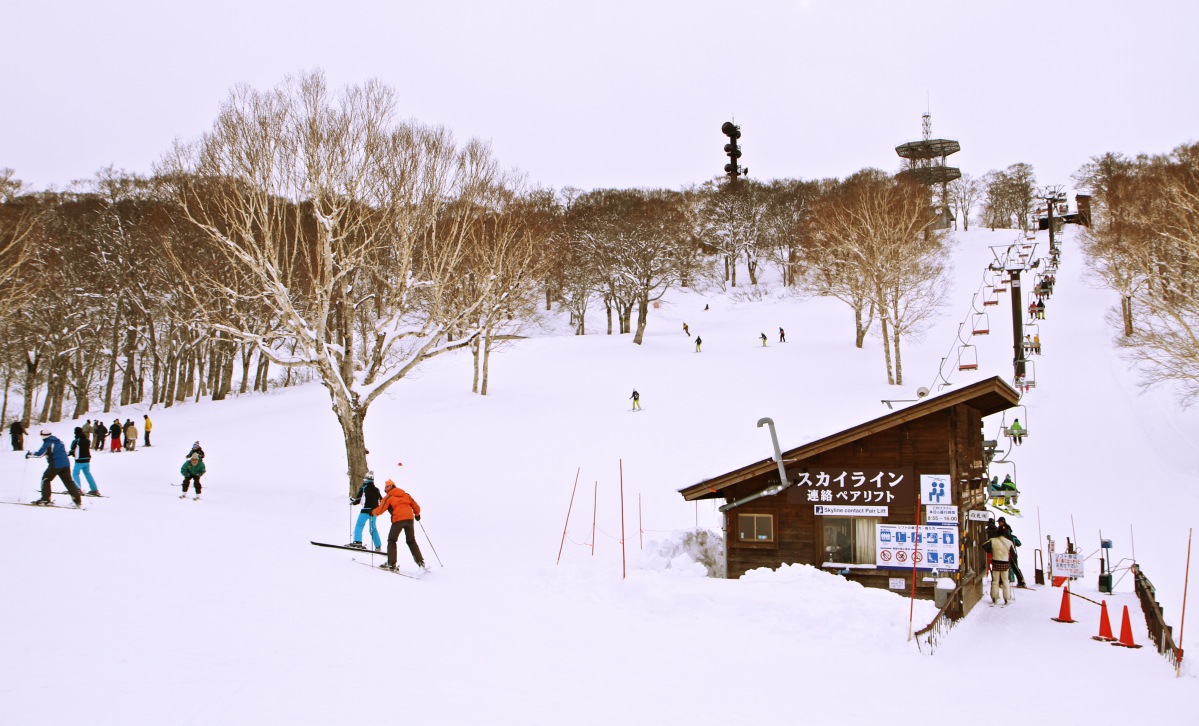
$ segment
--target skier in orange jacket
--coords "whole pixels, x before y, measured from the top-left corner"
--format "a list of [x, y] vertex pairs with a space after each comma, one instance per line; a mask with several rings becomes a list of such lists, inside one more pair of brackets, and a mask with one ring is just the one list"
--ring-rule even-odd
[[397, 486], [394, 481], [389, 479], [385, 484], [384, 497], [372, 513], [378, 516], [390, 511], [392, 524], [388, 535], [387, 562], [379, 567], [394, 571], [398, 569], [397, 562], [397, 544], [400, 533], [404, 532], [406, 543], [412, 556], [418, 567], [426, 569], [425, 563], [414, 535], [414, 522], [420, 519], [420, 506], [407, 492]]

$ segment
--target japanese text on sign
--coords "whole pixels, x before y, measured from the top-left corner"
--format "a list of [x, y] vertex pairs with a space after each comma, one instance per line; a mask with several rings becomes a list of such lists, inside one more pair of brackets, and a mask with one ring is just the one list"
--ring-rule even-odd
[[1081, 554], [1058, 553], [1052, 553], [1053, 573], [1056, 575], [1061, 576], [1081, 578], [1085, 576], [1083, 558]]
[[787, 473], [793, 485], [788, 494], [788, 502], [793, 503], [815, 503], [848, 505], [885, 505], [896, 501], [909, 502], [914, 494], [915, 476], [908, 470], [846, 469], [811, 470]]

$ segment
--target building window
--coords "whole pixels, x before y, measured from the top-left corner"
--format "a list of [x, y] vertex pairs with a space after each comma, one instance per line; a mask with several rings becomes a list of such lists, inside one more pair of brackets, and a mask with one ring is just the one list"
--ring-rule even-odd
[[765, 514], [738, 514], [738, 522], [739, 542], [774, 542], [774, 536], [773, 515]]
[[838, 518], [824, 517], [823, 521], [824, 549], [824, 561], [830, 563], [876, 565], [876, 525], [878, 520], [874, 518]]

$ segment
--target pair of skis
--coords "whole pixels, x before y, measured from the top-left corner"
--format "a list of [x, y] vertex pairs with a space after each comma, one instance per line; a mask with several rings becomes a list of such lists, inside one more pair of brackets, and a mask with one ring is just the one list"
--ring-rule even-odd
[[69, 506], [50, 503], [48, 504], [37, 504], [33, 502], [0, 502], [0, 504], [7, 504], [36, 507], [53, 508], [76, 510], [86, 510], [86, 508], [81, 506], [77, 507], [72, 504]]
[[[313, 546], [345, 550], [362, 553], [375, 554], [386, 557], [386, 554], [378, 551], [369, 550], [364, 547], [356, 547], [309, 541]], [[400, 572], [398, 569], [392, 570], [360, 560], [353, 559], [354, 562], [380, 571], [398, 575], [412, 579], [422, 579], [418, 576]]]

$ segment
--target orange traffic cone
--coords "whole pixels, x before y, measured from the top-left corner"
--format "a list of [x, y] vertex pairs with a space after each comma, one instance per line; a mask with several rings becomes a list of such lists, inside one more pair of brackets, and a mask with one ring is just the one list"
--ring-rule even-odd
[[1132, 648], [1140, 648], [1141, 646], [1134, 643], [1131, 628], [1128, 606], [1125, 604], [1123, 613], [1120, 637], [1118, 641], [1111, 645]]
[[1099, 630], [1099, 634], [1091, 637], [1098, 641], [1110, 642], [1115, 640], [1111, 628], [1106, 604], [1106, 600], [1101, 602], [1101, 616]]
[[1063, 593], [1059, 616], [1051, 619], [1057, 622], [1068, 623], [1072, 623], [1077, 622], [1071, 618], [1070, 599], [1070, 594], [1068, 586], [1063, 589]]

